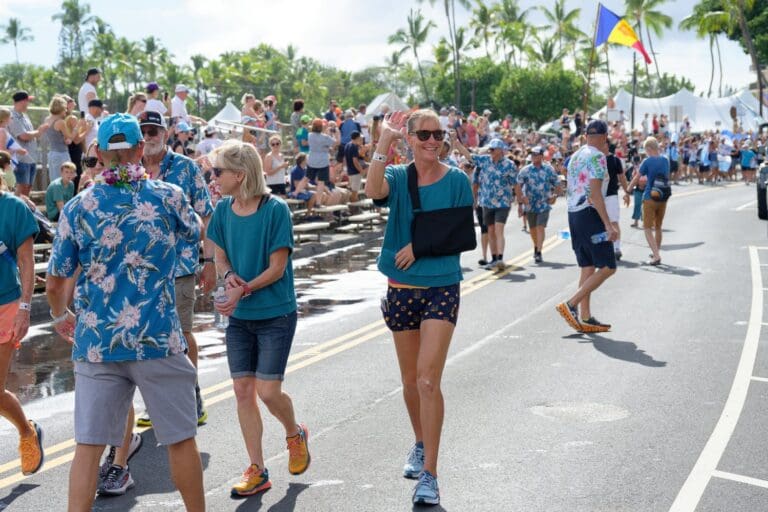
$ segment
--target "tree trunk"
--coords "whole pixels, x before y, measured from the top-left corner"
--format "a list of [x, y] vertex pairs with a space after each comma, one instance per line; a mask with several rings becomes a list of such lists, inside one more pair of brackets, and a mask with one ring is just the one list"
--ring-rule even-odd
[[450, 0], [451, 14], [448, 20], [451, 27], [453, 40], [454, 56], [455, 80], [456, 89], [455, 96], [456, 96], [455, 101], [457, 109], [461, 110], [460, 104], [461, 98], [460, 67], [460, 49], [458, 48], [457, 41], [455, 21], [455, 0]]
[[14, 47], [15, 53], [17, 67], [19, 64], [19, 60], [18, 51], [17, 42], [15, 39], [13, 43], [14, 45]]
[[711, 68], [711, 75], [708, 92], [707, 97], [711, 97], [715, 71], [714, 54], [713, 48], [714, 40], [714, 36], [710, 34], [710, 46]]
[[658, 60], [656, 56], [655, 52], [653, 48], [652, 40], [648, 24], [646, 24], [646, 31], [651, 52], [657, 75], [658, 83], [661, 84], [661, 77], [658, 64]]
[[719, 43], [719, 38], [716, 34], [714, 37], [717, 51], [719, 68], [719, 87], [718, 91], [719, 93], [719, 97], [723, 97], [723, 73], [721, 53]]
[[759, 101], [759, 105], [760, 109], [759, 113], [762, 118], [763, 115], [763, 85], [762, 74], [757, 57], [757, 55], [751, 35], [746, 21], [744, 0], [737, 0], [739, 20], [739, 25], [754, 67], [757, 74]]
[[414, 47], [414, 54], [416, 61], [422, 84], [424, 95], [427, 100], [431, 105], [431, 101], [429, 95], [425, 78], [423, 71], [416, 49]]
[[[639, 38], [641, 43], [644, 47], [644, 42], [642, 36], [642, 23], [638, 18], [637, 23], [637, 34]], [[646, 78], [649, 83], [649, 89], [652, 93], [653, 89], [650, 79], [650, 74], [648, 64], [644, 58], [643, 60], [645, 64], [646, 74]]]
[[606, 59], [606, 66], [609, 88], [609, 97], [612, 97], [613, 94], [612, 89], [613, 91], [611, 76], [611, 75], [608, 52], [608, 44], [606, 43], [604, 44]]

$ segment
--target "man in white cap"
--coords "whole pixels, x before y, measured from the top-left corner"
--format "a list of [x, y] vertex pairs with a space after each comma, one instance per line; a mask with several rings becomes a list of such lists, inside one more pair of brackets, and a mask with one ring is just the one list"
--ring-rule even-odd
[[184, 84], [178, 84], [175, 88], [175, 95], [171, 102], [171, 118], [174, 123], [181, 121], [188, 123], [197, 122], [203, 124], [207, 124], [205, 120], [196, 116], [188, 114], [185, 103], [189, 93], [189, 89]]

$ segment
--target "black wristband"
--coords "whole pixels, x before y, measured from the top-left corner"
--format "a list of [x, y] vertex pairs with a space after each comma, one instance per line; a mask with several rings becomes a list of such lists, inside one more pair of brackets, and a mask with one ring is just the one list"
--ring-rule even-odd
[[226, 272], [225, 273], [223, 277], [226, 280], [230, 274], [234, 273], [235, 272], [231, 269]]

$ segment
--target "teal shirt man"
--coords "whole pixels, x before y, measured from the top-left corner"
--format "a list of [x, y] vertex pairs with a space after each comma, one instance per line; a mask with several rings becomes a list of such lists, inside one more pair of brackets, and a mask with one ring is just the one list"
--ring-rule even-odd
[[[247, 216], [236, 215], [232, 210], [232, 197], [225, 197], [218, 202], [207, 230], [207, 237], [225, 251], [234, 271], [245, 281], [251, 281], [265, 271], [269, 266], [270, 255], [279, 249], [286, 248], [292, 253], [294, 245], [291, 212], [285, 201], [272, 195], [269, 200], [254, 213]], [[232, 316], [242, 320], [264, 320], [288, 314], [297, 310], [292, 261], [289, 255], [284, 274], [278, 281], [264, 288], [255, 290], [249, 296], [241, 298]]]
[[62, 206], [75, 196], [75, 191], [74, 183], [71, 181], [65, 184], [62, 178], [56, 178], [47, 188], [45, 197], [46, 209], [46, 214], [49, 220], [54, 221], [58, 221], [60, 211], [58, 203], [62, 203]]
[[[395, 263], [395, 256], [400, 250], [411, 242], [411, 225], [413, 218], [413, 211], [408, 190], [407, 165], [386, 167], [385, 175], [390, 191], [389, 197], [383, 200], [390, 209], [384, 240], [378, 262], [378, 269], [390, 279], [399, 283], [413, 286], [426, 287], [450, 286], [463, 280], [459, 255], [419, 258], [406, 270], [399, 270]], [[422, 210], [426, 211], [474, 205], [469, 179], [463, 171], [452, 167], [440, 180], [432, 184], [419, 187], [419, 191]]]

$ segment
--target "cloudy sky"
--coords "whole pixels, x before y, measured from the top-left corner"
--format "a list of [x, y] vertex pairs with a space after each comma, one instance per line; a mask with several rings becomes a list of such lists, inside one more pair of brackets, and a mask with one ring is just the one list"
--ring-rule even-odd
[[[447, 31], [441, 1], [432, 8], [427, 0], [420, 4], [413, 0], [136, 0], [119, 3], [113, 0], [91, 0], [92, 13], [105, 19], [118, 35], [138, 40], [150, 35], [159, 37], [179, 62], [187, 62], [190, 55], [198, 53], [213, 57], [223, 52], [243, 50], [264, 42], [281, 49], [293, 43], [301, 53], [327, 64], [353, 71], [380, 64], [394, 50], [385, 43], [388, 36], [404, 25], [410, 8], [419, 8], [439, 25], [431, 37], [433, 44]], [[711, 68], [708, 42], [696, 39], [694, 33], [678, 31], [678, 22], [689, 14], [695, 2], [691, 0], [669, 0], [663, 8], [674, 20], [674, 28], [654, 43], [660, 71], [684, 75], [695, 83], [697, 93], [707, 90]], [[58, 26], [50, 17], [60, 10], [61, 0], [0, 0], [0, 25], [9, 17], [20, 18], [24, 26], [30, 27], [35, 38], [33, 42], [20, 44], [20, 60], [51, 66], [56, 62]], [[749, 69], [749, 58], [736, 43], [720, 38], [725, 70], [724, 84], [740, 89], [755, 79]], [[625, 79], [631, 68], [632, 49], [610, 46], [609, 54], [614, 80]], [[582, 7], [580, 28], [591, 34], [598, 2], [591, 0], [569, 0], [567, 8]], [[14, 61], [13, 46], [0, 46], [0, 64]], [[604, 0], [603, 4], [621, 15], [623, 11], [623, 0]], [[519, 0], [523, 7], [552, 4], [554, 0]], [[545, 24], [541, 13], [534, 11], [530, 18], [534, 26]], [[467, 25], [470, 14], [462, 11], [457, 14], [460, 25]], [[607, 83], [605, 76], [597, 76], [600, 83]]]

